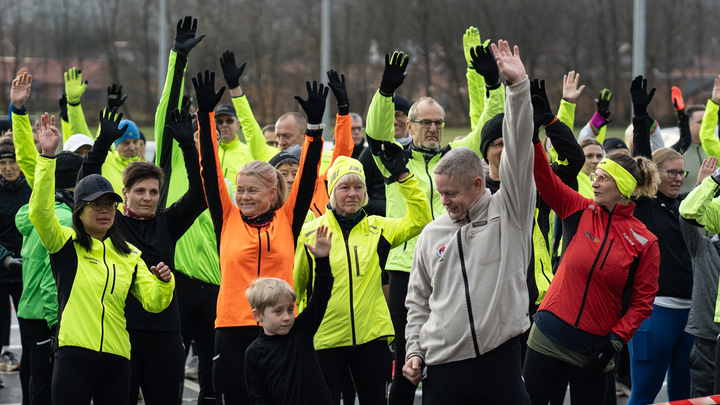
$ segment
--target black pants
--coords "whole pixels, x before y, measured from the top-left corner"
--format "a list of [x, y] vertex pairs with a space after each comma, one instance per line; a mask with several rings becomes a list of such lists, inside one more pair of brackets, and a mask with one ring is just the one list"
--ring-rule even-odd
[[716, 366], [715, 368], [714, 391], [716, 393], [720, 393], [720, 367], [716, 365], [720, 365], [720, 336], [718, 336], [716, 344], [715, 361]]
[[79, 347], [63, 346], [55, 352], [52, 387], [53, 405], [66, 405], [89, 404], [91, 399], [95, 405], [128, 405], [130, 382], [130, 360], [124, 357], [107, 353], [101, 353]]
[[212, 376], [217, 404], [222, 405], [249, 404], [245, 379], [244, 367], [246, 350], [252, 342], [258, 338], [261, 327], [257, 326], [246, 326], [244, 327], [237, 327], [217, 328], [215, 335], [215, 356], [213, 360]]
[[423, 381], [423, 405], [446, 404], [506, 404], [529, 405], [530, 401], [523, 384], [520, 359], [521, 353], [519, 338], [515, 337], [496, 348], [477, 358], [431, 366], [427, 366], [427, 375]]
[[[19, 302], [22, 294], [22, 282], [0, 282], [0, 338], [3, 346], [8, 346], [10, 341], [11, 329], [11, 320], [12, 316], [10, 300], [12, 300], [16, 313], [19, 306]], [[30, 376], [30, 370], [28, 356], [27, 358], [24, 349], [20, 359], [20, 379], [23, 397], [23, 405], [28, 405], [30, 396], [29, 386]], [[21, 334], [22, 337], [22, 325], [19, 325]]]
[[197, 405], [215, 402], [215, 394], [212, 380], [213, 358], [215, 351], [215, 332], [214, 323], [216, 316], [216, 309], [219, 286], [207, 283], [197, 279], [192, 279], [180, 272], [175, 272], [176, 285], [175, 289], [178, 299], [182, 330], [182, 337], [185, 347], [185, 358], [187, 356], [193, 336], [196, 343], [196, 353], [199, 361], [198, 380], [200, 388]]
[[324, 379], [333, 399], [335, 405], [340, 405], [340, 396], [345, 378], [345, 371], [349, 367], [353, 382], [357, 390], [357, 395], [361, 405], [385, 405], [387, 401], [387, 393], [391, 379], [392, 363], [392, 357], [385, 339], [371, 341], [354, 347], [343, 347], [317, 350], [317, 356]]
[[131, 346], [131, 373], [129, 399], [128, 404], [136, 405], [139, 389], [142, 388], [144, 403], [148, 405], [158, 404], [179, 405], [182, 401], [182, 392], [184, 380], [184, 349], [180, 332], [129, 331]]
[[395, 355], [394, 375], [389, 400], [389, 405], [413, 405], [415, 398], [415, 393], [417, 386], [408, 380], [403, 376], [402, 369], [405, 363], [406, 350], [405, 329], [407, 322], [407, 309], [405, 306], [405, 300], [407, 293], [409, 278], [409, 272], [389, 270], [389, 285], [390, 287], [388, 304], [395, 333], [395, 339], [393, 343]]
[[546, 405], [550, 399], [559, 382], [569, 380], [571, 401], [572, 405], [606, 405], [609, 401], [614, 402], [615, 396], [608, 397], [610, 392], [614, 393], [614, 371], [593, 374], [579, 373], [579, 367], [558, 359], [540, 353], [528, 347], [524, 369], [525, 385], [533, 405]]
[[52, 333], [45, 320], [34, 320], [18, 318], [22, 340], [23, 352], [21, 364], [21, 375], [24, 363], [27, 363], [28, 374], [29, 376], [28, 396], [23, 398], [23, 403], [27, 403], [33, 405], [51, 405], [52, 401], [51, 390], [53, 371], [53, 356]]

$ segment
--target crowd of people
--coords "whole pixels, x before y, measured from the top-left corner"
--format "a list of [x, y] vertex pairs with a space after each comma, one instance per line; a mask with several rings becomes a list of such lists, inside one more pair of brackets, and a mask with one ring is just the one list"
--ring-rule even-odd
[[[542, 80], [528, 78], [518, 47], [503, 41], [482, 41], [478, 29], [470, 26], [463, 37], [472, 129], [466, 136], [444, 143], [445, 112], [441, 101], [426, 96], [412, 102], [398, 94], [411, 58], [403, 52], [387, 53], [382, 78], [365, 117], [352, 112], [344, 75], [330, 69], [327, 83], [306, 82], [307, 97], [295, 96], [302, 113], [291, 111], [261, 128], [240, 84], [246, 64], [238, 65], [231, 50], [220, 55], [223, 86], [210, 68], [191, 76], [195, 105], [183, 85], [189, 55], [206, 35], [197, 35], [197, 19], [180, 19], [154, 124], [155, 157], [147, 160], [144, 133], [120, 112], [127, 96], [113, 83], [96, 134], [89, 129], [81, 103], [87, 84], [78, 68], [68, 70], [58, 118], [45, 112], [33, 126], [27, 112], [33, 73], [21, 68], [12, 83], [10, 113], [0, 143], [0, 342], [8, 346], [11, 298], [17, 311], [23, 348], [19, 366], [24, 404], [137, 404], [181, 404], [183, 396], [185, 363], [191, 346], [198, 359], [199, 404], [365, 404], [413, 405], [420, 384], [423, 404], [562, 404], [569, 384], [571, 404], [615, 404], [617, 395], [628, 395], [630, 405], [652, 403], [666, 379], [670, 401], [720, 393], [720, 311], [716, 310], [720, 269], [720, 140], [716, 133], [720, 103], [720, 75], [705, 106], [685, 106], [679, 87], [671, 91], [681, 138], [666, 147], [659, 124], [647, 112], [656, 92], [641, 75], [628, 84], [634, 117], [624, 139], [606, 137], [613, 95], [608, 88], [599, 92], [596, 112], [575, 137], [575, 104], [585, 88], [574, 70], [562, 78], [563, 96], [555, 113]], [[337, 106], [332, 148], [325, 148], [323, 117], [330, 92]], [[220, 103], [227, 89], [233, 105]]]

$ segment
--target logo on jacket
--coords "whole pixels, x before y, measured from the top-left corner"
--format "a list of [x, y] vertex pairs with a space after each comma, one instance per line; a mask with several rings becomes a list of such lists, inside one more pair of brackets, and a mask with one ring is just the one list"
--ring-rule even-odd
[[594, 237], [588, 232], [590, 231], [586, 231], [585, 234], [589, 239], [596, 243], [599, 243], [600, 241], [600, 239], [596, 237]]
[[436, 248], [436, 253], [438, 257], [442, 258], [443, 255], [446, 248], [446, 245], [442, 245]]

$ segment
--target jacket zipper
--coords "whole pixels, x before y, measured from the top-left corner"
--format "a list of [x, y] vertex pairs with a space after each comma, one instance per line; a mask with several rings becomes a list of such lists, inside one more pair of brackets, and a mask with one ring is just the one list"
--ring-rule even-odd
[[472, 310], [471, 298], [470, 295], [468, 278], [464, 259], [464, 255], [462, 245], [461, 230], [457, 230], [457, 239], [459, 250], [460, 261], [464, 284], [466, 301], [471, 332], [473, 340], [474, 349], [477, 357], [481, 356], [478, 345], [474, 322], [474, 318]]
[[[590, 285], [590, 282], [596, 266], [609, 236], [609, 231], [611, 223], [612, 215], [612, 211], [608, 215], [608, 221], [606, 226], [605, 235], [599, 251], [594, 261], [590, 271], [588, 275], [584, 292], [583, 297], [576, 321], [573, 328], [578, 328], [586, 300]], [[606, 259], [610, 249], [614, 240], [612, 240], [601, 266], [604, 265]]]
[[344, 235], [345, 244], [348, 263], [349, 279], [349, 293], [350, 313], [351, 321], [352, 343], [353, 347], [357, 346], [356, 345], [355, 322], [354, 318], [353, 293], [353, 283], [352, 266], [348, 240], [350, 235]]
[[359, 267], [359, 263], [357, 247], [355, 244], [354, 249], [355, 256], [356, 268], [357, 275], [358, 277], [360, 276]]
[[103, 352], [104, 334], [104, 326], [105, 308], [104, 299], [107, 288], [109, 281], [109, 273], [110, 271], [106, 261], [106, 247], [104, 243], [100, 242], [103, 246], [103, 262], [106, 268], [106, 279], [101, 299], [102, 312], [101, 315], [101, 327], [100, 350], [101, 354]]
[[270, 248], [269, 233], [268, 231], [265, 232], [266, 236], [267, 246], [267, 251], [270, 252]]
[[116, 280], [116, 268], [114, 263], [113, 266], [113, 282], [110, 294], [112, 295], [114, 293], [114, 289]]
[[434, 212], [434, 187], [432, 177], [429, 172], [429, 161], [432, 160], [425, 157], [426, 174], [427, 174], [429, 180], [430, 186], [430, 202], [431, 216], [433, 220], [435, 219]]
[[258, 234], [258, 260], [257, 275], [258, 279], [260, 277], [261, 265], [262, 242], [262, 239], [260, 233], [260, 228], [257, 228]]

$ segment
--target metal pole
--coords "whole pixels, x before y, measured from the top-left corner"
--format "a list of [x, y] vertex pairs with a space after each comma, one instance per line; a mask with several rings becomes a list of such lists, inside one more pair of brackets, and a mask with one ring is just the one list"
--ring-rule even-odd
[[[323, 82], [327, 83], [327, 78], [326, 73], [330, 68], [330, 42], [331, 38], [330, 25], [330, 0], [322, 0], [321, 11], [321, 65], [320, 78], [319, 82]], [[325, 112], [323, 116], [323, 122], [326, 127], [324, 134], [326, 139], [332, 138], [329, 130], [331, 122], [330, 111], [330, 100], [331, 96], [329, 96], [326, 103]]]
[[634, 0], [633, 36], [633, 48], [632, 71], [632, 76], [635, 77], [639, 75], [645, 76], [646, 54], [646, 0]]
[[158, 52], [157, 76], [158, 82], [158, 101], [162, 96], [162, 94], [167, 72], [166, 73], [167, 65], [168, 51], [167, 24], [167, 0], [159, 0], [159, 13]]

